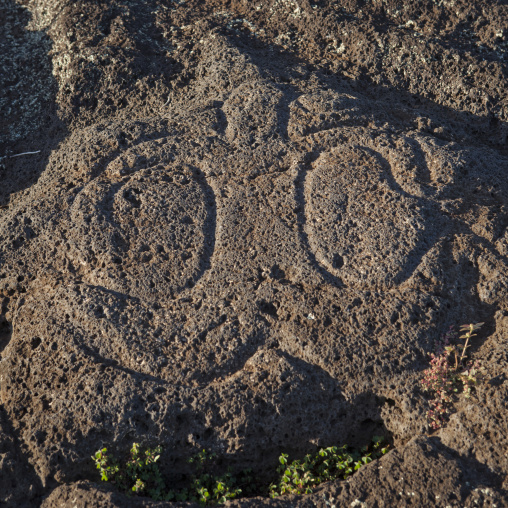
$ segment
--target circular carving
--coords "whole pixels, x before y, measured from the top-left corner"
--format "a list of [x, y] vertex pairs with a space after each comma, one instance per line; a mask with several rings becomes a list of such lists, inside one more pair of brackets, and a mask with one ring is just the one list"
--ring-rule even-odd
[[327, 271], [350, 286], [387, 287], [400, 283], [410, 276], [428, 248], [423, 240], [426, 233], [426, 222], [418, 201], [401, 191], [385, 169], [381, 158], [370, 149], [357, 147], [345, 147], [339, 152], [327, 153], [318, 158], [306, 176], [304, 192], [306, 223], [304, 230], [316, 259]]
[[140, 297], [170, 294], [194, 285], [208, 266], [213, 244], [215, 221], [215, 207], [212, 193], [201, 174], [192, 168], [180, 166], [143, 169], [125, 177], [109, 178], [106, 174], [87, 185], [76, 198], [71, 211], [73, 222], [79, 229], [75, 246], [83, 275], [87, 282]]

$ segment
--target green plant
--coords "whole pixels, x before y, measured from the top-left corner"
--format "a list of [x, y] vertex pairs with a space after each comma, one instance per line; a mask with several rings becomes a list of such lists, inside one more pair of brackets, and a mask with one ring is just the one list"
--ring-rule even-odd
[[348, 450], [347, 446], [323, 448], [314, 455], [307, 455], [303, 461], [296, 460], [289, 463], [287, 454], [282, 454], [279, 459], [280, 464], [278, 470], [279, 480], [268, 487], [255, 481], [249, 470], [244, 470], [236, 478], [230, 470], [220, 475], [212, 474], [219, 466], [216, 454], [202, 450], [187, 461], [194, 466], [194, 472], [187, 487], [176, 491], [166, 489], [157, 464], [162, 450], [160, 446], [153, 449], [148, 448], [142, 451], [137, 443], [132, 444], [129, 458], [122, 464], [108, 453], [106, 448], [97, 451], [92, 458], [101, 474], [102, 481], [111, 481], [121, 490], [129, 494], [150, 496], [155, 500], [174, 501], [191, 501], [203, 504], [223, 504], [227, 501], [243, 496], [268, 494], [274, 497], [287, 493], [298, 494], [310, 493], [313, 487], [323, 482], [341, 478], [346, 478], [362, 466], [387, 453], [388, 447], [382, 445], [383, 437], [375, 437], [371, 446], [365, 447], [358, 452]]
[[359, 451], [348, 451], [348, 446], [323, 448], [317, 451], [315, 455], [308, 454], [303, 461], [296, 460], [289, 463], [287, 454], [281, 454], [277, 471], [279, 479], [276, 483], [272, 483], [268, 488], [257, 483], [251, 475], [251, 470], [246, 470], [241, 472], [237, 479], [230, 471], [221, 476], [213, 476], [205, 472], [206, 466], [214, 466], [216, 456], [203, 450], [188, 461], [196, 465], [197, 473], [193, 478], [191, 486], [187, 499], [204, 503], [224, 503], [228, 500], [237, 498], [241, 496], [267, 494], [274, 497], [287, 493], [298, 494], [304, 494], [312, 492], [312, 488], [324, 482], [340, 478], [344, 479], [364, 465], [388, 452], [388, 446], [383, 446], [384, 437], [374, 437], [371, 445], [363, 448]]
[[101, 481], [110, 481], [118, 486], [120, 490], [137, 494], [147, 495], [156, 500], [163, 500], [167, 498], [164, 494], [165, 488], [164, 482], [161, 476], [157, 462], [159, 460], [162, 449], [158, 447], [141, 452], [139, 444], [134, 443], [130, 451], [130, 457], [126, 460], [125, 464], [120, 464], [115, 458], [108, 454], [106, 447], [96, 452], [92, 458], [95, 462], [97, 468], [101, 473]]
[[[233, 476], [230, 468], [226, 474], [215, 476], [207, 472], [207, 469], [215, 469], [217, 456], [213, 453], [203, 450], [190, 459], [188, 463], [195, 464], [196, 468], [196, 472], [193, 477], [189, 497], [190, 499], [204, 504], [209, 502], [223, 504], [228, 500], [237, 498], [242, 494], [242, 490], [239, 484], [240, 480]], [[243, 472], [242, 476], [246, 476], [249, 472]]]
[[192, 477], [189, 487], [177, 491], [167, 490], [159, 470], [157, 462], [162, 451], [160, 446], [153, 449], [148, 448], [142, 452], [138, 444], [134, 443], [130, 451], [130, 456], [123, 464], [109, 454], [105, 448], [98, 450], [92, 458], [101, 474], [101, 481], [111, 481], [121, 490], [129, 494], [144, 495], [148, 496], [155, 500], [176, 501], [194, 501], [202, 504], [215, 503], [224, 504], [227, 500], [237, 498], [242, 492], [239, 481], [245, 484], [247, 491], [251, 490], [252, 479], [248, 471], [243, 471], [237, 480], [230, 471], [221, 475], [215, 476], [206, 471], [216, 468], [216, 455], [203, 450], [188, 460], [195, 466], [195, 473]]
[[337, 479], [345, 479], [363, 466], [387, 453], [388, 447], [382, 447], [383, 437], [374, 437], [372, 445], [362, 448], [360, 452], [349, 451], [347, 446], [323, 448], [313, 455], [308, 453], [303, 460], [296, 460], [289, 462], [287, 454], [281, 454], [277, 471], [280, 479], [269, 487], [271, 497], [276, 497], [285, 494], [306, 494], [311, 493], [313, 488], [321, 483]]
[[460, 326], [460, 332], [464, 333], [458, 339], [465, 339], [463, 346], [455, 343], [457, 335], [453, 327], [441, 338], [436, 347], [436, 352], [431, 354], [430, 368], [424, 371], [424, 376], [421, 382], [424, 390], [433, 394], [433, 398], [428, 402], [431, 408], [427, 413], [427, 418], [432, 429], [436, 430], [442, 427], [448, 420], [455, 395], [462, 392], [466, 398], [470, 396], [472, 387], [478, 382], [484, 373], [484, 371], [479, 362], [467, 362], [467, 350], [470, 346], [469, 342], [472, 337], [476, 336], [475, 331], [479, 330], [484, 323], [478, 323]]

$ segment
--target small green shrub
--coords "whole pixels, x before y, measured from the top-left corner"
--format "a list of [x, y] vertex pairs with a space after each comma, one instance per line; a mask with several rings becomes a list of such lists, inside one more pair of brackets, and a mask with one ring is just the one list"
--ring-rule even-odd
[[230, 470], [222, 475], [214, 475], [209, 472], [218, 468], [216, 455], [203, 450], [188, 460], [195, 470], [188, 487], [177, 491], [167, 490], [156, 462], [160, 459], [161, 447], [142, 451], [137, 443], [132, 444], [129, 458], [122, 464], [108, 453], [106, 448], [97, 451], [92, 458], [101, 474], [101, 481], [110, 481], [126, 494], [148, 496], [155, 500], [168, 501], [191, 501], [203, 504], [224, 504], [227, 500], [256, 495], [269, 495], [273, 497], [285, 494], [301, 494], [310, 493], [315, 486], [323, 482], [347, 477], [362, 466], [387, 453], [388, 447], [382, 447], [383, 438], [375, 437], [370, 447], [362, 448], [360, 452], [348, 451], [348, 447], [332, 447], [320, 449], [315, 455], [307, 455], [303, 461], [296, 460], [290, 463], [286, 454], [280, 455], [278, 471], [279, 480], [268, 487], [256, 481], [252, 476], [250, 470], [245, 470], [235, 477]]
[[134, 443], [130, 451], [130, 457], [124, 464], [120, 464], [115, 458], [108, 454], [106, 447], [96, 452], [92, 458], [95, 462], [97, 468], [101, 473], [101, 481], [110, 481], [115, 484], [120, 490], [137, 494], [146, 495], [156, 500], [165, 500], [165, 486], [159, 470], [157, 462], [160, 459], [161, 447], [157, 447], [153, 449], [147, 449], [142, 453], [138, 444]]
[[436, 346], [436, 352], [431, 354], [430, 368], [424, 371], [424, 376], [421, 382], [424, 390], [432, 394], [432, 398], [429, 402], [431, 409], [426, 413], [430, 427], [435, 430], [441, 428], [448, 420], [455, 395], [463, 392], [465, 397], [469, 397], [473, 386], [483, 377], [484, 371], [479, 362], [467, 362], [467, 350], [470, 346], [469, 342], [472, 337], [477, 336], [473, 332], [477, 331], [484, 323], [461, 325], [460, 330], [463, 334], [458, 339], [465, 339], [464, 344], [460, 346], [455, 343], [458, 334], [454, 330], [453, 326], [441, 339]]
[[122, 491], [128, 494], [148, 496], [155, 500], [168, 501], [194, 501], [202, 504], [213, 503], [224, 504], [227, 500], [236, 498], [242, 494], [242, 490], [239, 485], [239, 481], [245, 484], [247, 492], [251, 489], [250, 484], [252, 480], [247, 470], [241, 473], [238, 481], [230, 471], [222, 475], [214, 476], [206, 471], [210, 468], [215, 468], [216, 455], [203, 450], [188, 461], [195, 466], [195, 473], [192, 478], [189, 487], [178, 491], [166, 490], [165, 484], [160, 473], [157, 462], [160, 457], [161, 447], [140, 451], [139, 444], [134, 443], [130, 451], [130, 458], [122, 464], [108, 453], [106, 447], [96, 452], [92, 458], [101, 474], [101, 481], [111, 481]]
[[344, 479], [365, 465], [387, 453], [388, 447], [382, 447], [383, 437], [374, 437], [372, 445], [364, 447], [359, 451], [349, 451], [347, 446], [339, 447], [335, 446], [321, 449], [314, 455], [308, 453], [303, 460], [288, 461], [288, 455], [283, 453], [279, 459], [280, 464], [277, 471], [280, 476], [278, 481], [270, 486], [270, 497], [275, 497], [285, 494], [294, 494], [298, 495], [311, 493], [314, 487], [324, 482], [339, 479]]
[[229, 468], [226, 474], [215, 476], [206, 471], [216, 469], [216, 454], [203, 450], [189, 460], [190, 463], [195, 465], [195, 471], [191, 483], [191, 487], [175, 495], [181, 499], [183, 495], [188, 500], [199, 502], [203, 504], [210, 503], [224, 504], [228, 500], [240, 497], [243, 492], [241, 486], [249, 486], [252, 480], [248, 471], [243, 471], [237, 479]]

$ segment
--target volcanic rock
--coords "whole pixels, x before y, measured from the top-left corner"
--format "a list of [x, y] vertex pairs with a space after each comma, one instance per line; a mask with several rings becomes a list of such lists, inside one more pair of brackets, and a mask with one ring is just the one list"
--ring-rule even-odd
[[[179, 485], [188, 473], [186, 459], [203, 448], [219, 454], [224, 467], [251, 468], [258, 477], [271, 482], [280, 452], [296, 457], [334, 443], [363, 446], [375, 435], [385, 435], [393, 450], [346, 480], [332, 482], [305, 496], [232, 500], [230, 506], [508, 506], [508, 101], [508, 7], [504, 2], [360, 0], [206, 0], [3, 0], [0, 5], [0, 180], [0, 504], [7, 506], [152, 506], [148, 499], [127, 497], [101, 482], [90, 455], [103, 446], [121, 455], [135, 442], [162, 447], [161, 470], [169, 484]], [[449, 423], [434, 432], [427, 421], [428, 397], [420, 383], [438, 339], [450, 326], [485, 321], [469, 352], [486, 373], [469, 398], [457, 397]]]

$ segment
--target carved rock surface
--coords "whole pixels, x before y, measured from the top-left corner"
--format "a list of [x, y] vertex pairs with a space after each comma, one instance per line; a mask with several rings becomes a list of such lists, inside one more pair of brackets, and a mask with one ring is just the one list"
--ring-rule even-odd
[[[0, 5], [0, 158], [0, 504], [8, 506], [150, 506], [150, 500], [126, 497], [100, 482], [90, 456], [101, 446], [122, 454], [134, 442], [163, 446], [161, 468], [169, 483], [177, 485], [189, 474], [185, 460], [201, 448], [215, 452], [233, 469], [251, 468], [268, 482], [282, 450], [297, 458], [319, 447], [343, 443], [361, 447], [379, 433], [390, 437], [394, 450], [344, 482], [325, 484], [310, 496], [235, 500], [235, 506], [507, 506], [508, 440], [508, 104], [507, 100], [508, 8], [503, 2], [364, 1], [127, 0], [4, 0]], [[419, 383], [436, 341], [451, 325], [485, 321], [469, 352], [487, 371], [470, 399], [458, 398], [448, 425], [432, 434], [426, 418], [428, 400]]]

